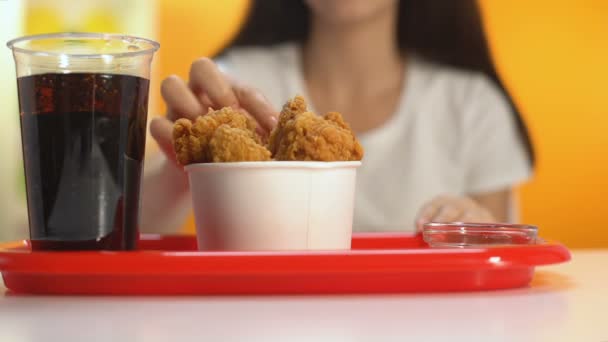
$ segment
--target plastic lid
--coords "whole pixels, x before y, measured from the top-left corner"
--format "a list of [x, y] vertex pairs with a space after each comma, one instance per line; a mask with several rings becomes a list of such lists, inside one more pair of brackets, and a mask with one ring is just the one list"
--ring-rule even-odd
[[457, 248], [520, 245], [536, 244], [538, 227], [530, 225], [493, 223], [429, 223], [424, 225], [423, 230], [423, 239], [432, 247], [453, 247]]

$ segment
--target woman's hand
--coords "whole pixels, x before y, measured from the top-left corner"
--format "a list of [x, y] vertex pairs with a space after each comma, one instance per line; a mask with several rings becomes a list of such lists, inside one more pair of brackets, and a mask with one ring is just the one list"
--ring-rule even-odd
[[161, 83], [161, 94], [167, 106], [167, 113], [165, 118], [156, 118], [151, 121], [150, 130], [152, 136], [158, 142], [159, 146], [169, 159], [176, 162], [172, 139], [173, 122], [180, 118], [187, 118], [193, 120], [198, 116], [207, 113], [209, 108], [217, 109], [228, 106], [238, 108], [255, 119], [259, 125], [260, 133], [267, 133], [273, 128], [277, 121], [278, 114], [262, 94], [253, 88], [238, 83], [221, 72], [213, 61], [207, 58], [201, 58], [192, 63], [188, 83], [174, 75], [167, 78]]
[[171, 76], [162, 81], [161, 94], [167, 105], [166, 117], [152, 119], [150, 126], [151, 135], [157, 142], [169, 161], [162, 158], [148, 161], [142, 192], [142, 212], [141, 223], [146, 232], [166, 233], [175, 233], [185, 220], [190, 210], [190, 200], [187, 177], [176, 160], [172, 138], [173, 122], [181, 117], [193, 120], [198, 116], [206, 114], [209, 108], [219, 109], [228, 105], [239, 109], [256, 120], [262, 134], [270, 131], [276, 123], [278, 114], [260, 93], [252, 88], [241, 85], [230, 79], [218, 69], [215, 63], [207, 58], [202, 58], [192, 63], [188, 83], [177, 76]]
[[451, 222], [495, 222], [496, 220], [493, 214], [486, 208], [473, 199], [466, 197], [448, 196], [444, 195], [435, 198], [423, 206], [419, 212], [416, 220], [416, 224], [418, 231], [422, 231], [422, 227], [425, 223], [434, 222], [440, 222], [444, 223]]

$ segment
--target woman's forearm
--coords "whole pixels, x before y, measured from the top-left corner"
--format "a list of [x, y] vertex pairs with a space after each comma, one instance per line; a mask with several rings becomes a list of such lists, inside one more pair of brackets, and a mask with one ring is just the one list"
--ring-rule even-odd
[[147, 160], [147, 166], [142, 184], [142, 204], [140, 224], [141, 231], [145, 233], [154, 233], [167, 234], [177, 232], [189, 214], [191, 205], [191, 200], [187, 178], [183, 171], [165, 158], [161, 153]]

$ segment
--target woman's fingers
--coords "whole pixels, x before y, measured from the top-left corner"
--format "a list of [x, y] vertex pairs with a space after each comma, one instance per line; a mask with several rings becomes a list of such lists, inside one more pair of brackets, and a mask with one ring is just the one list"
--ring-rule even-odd
[[[260, 134], [265, 134], [272, 130], [276, 124], [278, 115], [264, 96], [260, 92], [253, 88], [239, 84], [222, 73], [214, 62], [207, 58], [202, 58], [195, 61], [191, 66], [188, 84], [176, 76], [171, 76], [164, 80], [161, 86], [161, 93], [167, 104], [167, 117], [171, 122], [183, 117], [193, 120], [198, 116], [206, 113], [210, 108], [217, 109], [229, 106], [240, 109], [258, 122], [258, 130]], [[160, 126], [155, 126], [157, 130]]]
[[157, 142], [160, 148], [167, 157], [169, 159], [176, 163], [177, 163], [173, 147], [172, 133], [173, 129], [173, 122], [165, 118], [154, 118], [150, 124], [150, 132], [152, 136]]
[[444, 196], [440, 196], [432, 200], [423, 206], [419, 212], [418, 217], [416, 221], [417, 226], [420, 226], [426, 223], [431, 222], [440, 210], [444, 203], [448, 201], [448, 198]]
[[274, 128], [277, 122], [278, 113], [273, 108], [266, 98], [258, 91], [251, 87], [240, 85], [234, 82], [233, 88], [238, 100], [240, 107], [244, 109], [268, 132]]
[[462, 204], [458, 203], [446, 203], [440, 208], [435, 216], [430, 221], [437, 222], [444, 222], [442, 223], [451, 222], [455, 222], [460, 220], [463, 215], [465, 211]]
[[496, 222], [496, 220], [489, 210], [480, 206], [478, 206], [470, 210], [464, 212], [460, 221], [465, 222]]
[[207, 94], [200, 94], [198, 95], [197, 95], [199, 102], [201, 105], [203, 109], [203, 114], [207, 114], [210, 109], [220, 109], [218, 108], [214, 108], [213, 104], [209, 97], [208, 98]]
[[423, 224], [431, 222], [439, 222], [443, 223], [456, 222], [494, 222], [495, 220], [490, 211], [483, 207], [473, 200], [467, 197], [459, 197], [439, 196], [428, 203], [421, 209], [416, 222], [417, 230], [422, 230]]
[[221, 72], [215, 63], [210, 58], [201, 58], [192, 63], [190, 71], [188, 84], [176, 76], [172, 76], [163, 81], [161, 92], [168, 106], [167, 116], [171, 121], [181, 117], [195, 119], [197, 115], [205, 114], [209, 108], [217, 109], [229, 106], [242, 109], [251, 115], [260, 125], [263, 130], [268, 131], [272, 130], [276, 124], [278, 115], [264, 96], [258, 91], [253, 88], [239, 84]]
[[432, 219], [432, 221], [437, 222], [450, 222], [463, 221], [465, 214], [471, 213], [475, 217], [479, 207], [474, 201], [467, 197], [453, 197], [446, 201], [441, 208]]
[[192, 90], [198, 97], [207, 96], [214, 107], [219, 108], [238, 105], [237, 98], [233, 91], [232, 87], [226, 76], [222, 73], [211, 59], [207, 58], [201, 58], [192, 63], [189, 75], [189, 85]]
[[175, 75], [173, 75], [166, 78], [161, 84], [161, 94], [166, 103], [168, 108], [167, 115], [167, 119], [174, 121], [181, 117], [187, 118], [193, 120], [199, 115], [203, 114], [203, 108], [186, 83], [182, 79]]

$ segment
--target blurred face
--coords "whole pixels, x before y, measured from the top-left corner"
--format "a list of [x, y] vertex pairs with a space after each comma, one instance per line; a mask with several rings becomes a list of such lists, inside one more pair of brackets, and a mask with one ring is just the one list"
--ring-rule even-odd
[[396, 11], [398, 0], [305, 0], [312, 11], [314, 16], [320, 18], [329, 23], [354, 23], [367, 20], [388, 12]]

